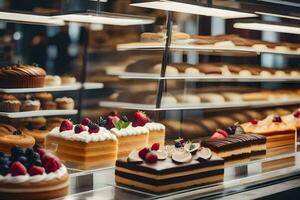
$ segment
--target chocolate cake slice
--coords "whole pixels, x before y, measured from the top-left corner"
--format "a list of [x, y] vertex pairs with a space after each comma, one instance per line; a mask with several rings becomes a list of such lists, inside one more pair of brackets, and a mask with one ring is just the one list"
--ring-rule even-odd
[[169, 157], [165, 160], [150, 164], [146, 162], [139, 164], [129, 162], [125, 159], [117, 160], [116, 164], [115, 179], [117, 184], [138, 189], [155, 193], [163, 193], [171, 191], [176, 191], [180, 189], [184, 189], [190, 187], [219, 182], [223, 182], [224, 172], [224, 160], [213, 155], [209, 160], [201, 161], [193, 159], [190, 162], [177, 164]]

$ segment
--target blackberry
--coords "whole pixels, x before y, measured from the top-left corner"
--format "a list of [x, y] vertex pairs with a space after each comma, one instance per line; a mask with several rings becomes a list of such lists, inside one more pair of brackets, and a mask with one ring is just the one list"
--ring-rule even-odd
[[100, 117], [98, 121], [99, 122], [97, 122], [100, 127], [105, 127], [107, 120], [102, 117]]
[[123, 122], [128, 122], [129, 121], [127, 117], [128, 116], [122, 115], [121, 118], [121, 120], [125, 121]]
[[99, 125], [95, 123], [89, 123], [88, 125], [89, 129], [90, 129], [94, 130], [99, 128]]
[[25, 150], [25, 154], [28, 158], [29, 157], [35, 153], [33, 149], [32, 148], [28, 148]]
[[10, 162], [8, 157], [1, 157], [0, 160], [0, 165], [8, 165], [9, 163]]

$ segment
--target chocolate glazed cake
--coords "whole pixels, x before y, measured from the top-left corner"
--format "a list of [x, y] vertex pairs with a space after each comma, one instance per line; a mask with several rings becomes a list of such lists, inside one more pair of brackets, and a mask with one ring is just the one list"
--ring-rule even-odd
[[259, 135], [254, 135], [238, 134], [236, 135], [231, 135], [226, 138], [222, 139], [211, 139], [203, 140], [201, 143], [202, 146], [211, 149], [217, 156], [221, 157], [225, 160], [225, 164], [231, 164], [235, 163], [246, 162], [250, 160], [250, 157], [254, 159], [256, 157], [265, 156], [266, 152], [266, 137]]
[[130, 163], [125, 159], [117, 160], [116, 165], [115, 177], [117, 185], [122, 185], [156, 193], [163, 193], [171, 191], [174, 191], [200, 185], [209, 184], [223, 181], [224, 173], [224, 160], [213, 155], [210, 160], [202, 161], [193, 160], [187, 163], [183, 163], [179, 164], [173, 162], [171, 158], [161, 161], [151, 164], [144, 162], [142, 164]]

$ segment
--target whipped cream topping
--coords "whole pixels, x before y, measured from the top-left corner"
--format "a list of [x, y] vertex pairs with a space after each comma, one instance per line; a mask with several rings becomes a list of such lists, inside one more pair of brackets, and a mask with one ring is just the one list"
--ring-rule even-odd
[[154, 131], [165, 130], [165, 126], [163, 124], [154, 122], [148, 122], [150, 123], [146, 123], [145, 126], [145, 127], [151, 131]]
[[[78, 141], [87, 143], [92, 142], [96, 142], [110, 140], [117, 140], [116, 136], [112, 134], [106, 129], [102, 127], [100, 127], [99, 131], [96, 133], [89, 133], [88, 131], [84, 131], [80, 133], [76, 134], [74, 131], [74, 127], [75, 127], [74, 125], [72, 130], [64, 131], [60, 132], [59, 129], [59, 127], [54, 128], [49, 134], [53, 136], [62, 138], [66, 140], [74, 141]], [[88, 128], [86, 125], [86, 129], [88, 130]]]
[[127, 128], [124, 128], [119, 130], [116, 128], [112, 128], [110, 131], [118, 137], [131, 136], [137, 135], [148, 134], [149, 132], [149, 130], [145, 127], [138, 126], [136, 127], [132, 127], [131, 123]]
[[14, 184], [27, 182], [34, 183], [44, 181], [49, 181], [54, 179], [58, 179], [64, 176], [67, 172], [67, 170], [65, 166], [63, 165], [61, 165], [60, 169], [54, 172], [52, 172], [48, 174], [45, 173], [41, 175], [30, 176], [29, 174], [17, 176], [13, 176], [10, 174], [8, 174], [5, 176], [0, 175], [0, 183], [12, 183]]

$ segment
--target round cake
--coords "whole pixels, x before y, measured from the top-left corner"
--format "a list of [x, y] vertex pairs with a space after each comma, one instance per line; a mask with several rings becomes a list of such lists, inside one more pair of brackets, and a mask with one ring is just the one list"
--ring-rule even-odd
[[23, 200], [50, 199], [62, 197], [68, 194], [69, 178], [66, 167], [60, 163], [58, 159], [52, 155], [45, 152], [45, 150], [37, 146], [33, 148], [24, 149], [17, 147], [12, 147], [10, 156], [1, 152], [0, 153], [0, 200], [10, 200], [14, 199]]
[[4, 67], [0, 68], [0, 87], [3, 88], [39, 88], [44, 86], [45, 79], [46, 73], [43, 69], [38, 67], [27, 65], [16, 65], [12, 66]]

